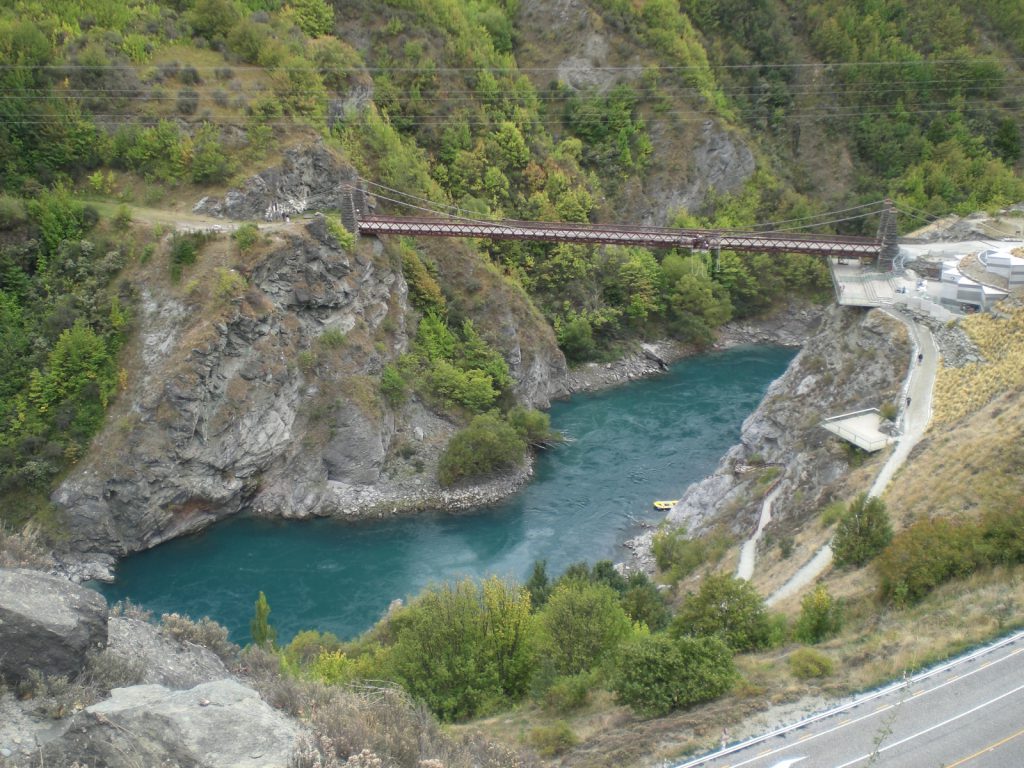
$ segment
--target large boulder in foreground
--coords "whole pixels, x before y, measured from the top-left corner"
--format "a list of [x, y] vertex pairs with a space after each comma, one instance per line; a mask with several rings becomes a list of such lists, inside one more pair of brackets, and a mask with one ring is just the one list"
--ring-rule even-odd
[[16, 682], [26, 678], [32, 669], [44, 674], [74, 676], [83, 669], [86, 654], [91, 650], [98, 650], [106, 647], [108, 609], [106, 601], [98, 592], [81, 587], [61, 578], [26, 569], [0, 569], [0, 677]]
[[262, 701], [255, 691], [233, 680], [221, 680], [200, 685], [186, 691], [174, 691], [160, 685], [144, 685], [113, 689], [110, 698], [76, 714], [62, 737], [46, 745], [39, 756], [42, 765], [62, 765], [72, 759], [82, 764], [118, 768], [132, 766], [188, 766], [192, 768], [286, 768], [290, 765], [300, 731], [296, 723]]

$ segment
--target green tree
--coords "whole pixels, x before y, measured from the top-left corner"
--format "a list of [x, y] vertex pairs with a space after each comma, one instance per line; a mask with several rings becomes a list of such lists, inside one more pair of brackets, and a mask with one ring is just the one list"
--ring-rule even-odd
[[835, 562], [839, 566], [863, 566], [882, 551], [892, 539], [892, 529], [884, 502], [876, 497], [868, 497], [866, 493], [862, 493], [853, 500], [838, 525], [832, 544]]
[[260, 591], [254, 609], [254, 615], [250, 623], [250, 631], [253, 643], [256, 647], [273, 648], [276, 644], [276, 630], [269, 624], [268, 619], [271, 610], [264, 592]]
[[613, 678], [612, 687], [619, 701], [631, 707], [639, 713], [649, 717], [666, 715], [672, 711], [717, 698], [727, 692], [738, 679], [730, 648], [717, 637], [690, 638], [686, 637], [674, 639], [664, 635], [651, 635], [637, 638], [625, 644]]
[[574, 578], [559, 582], [540, 614], [540, 621], [547, 639], [546, 650], [548, 657], [559, 674], [574, 675], [593, 668], [608, 660], [631, 631], [631, 622], [619, 602], [618, 593], [606, 585], [588, 583]]
[[220, 38], [224, 38], [234, 25], [238, 23], [241, 17], [234, 3], [229, 0], [196, 0], [194, 7], [188, 17], [194, 30], [201, 35], [211, 41]]
[[594, 352], [596, 347], [591, 324], [585, 317], [578, 316], [556, 326], [558, 342], [566, 357], [572, 362], [580, 362], [590, 359]]
[[334, 24], [334, 9], [324, 0], [288, 0], [288, 5], [297, 24], [303, 32], [311, 37], [318, 37], [331, 34]]
[[535, 610], [540, 609], [547, 601], [552, 589], [547, 573], [545, 560], [535, 560], [532, 568], [531, 575], [526, 584], [526, 587], [530, 594], [531, 600], [531, 604]]
[[425, 702], [442, 719], [457, 720], [482, 714], [502, 703], [520, 698], [525, 692], [535, 652], [528, 591], [493, 577], [479, 587], [469, 580], [429, 589], [391, 617], [389, 630], [395, 639], [389, 655], [389, 664], [393, 673], [413, 696]]
[[644, 624], [654, 633], [667, 627], [672, 617], [663, 594], [645, 573], [638, 571], [630, 574], [626, 581], [626, 587], [620, 597], [620, 603], [625, 611], [632, 621]]
[[475, 416], [468, 426], [453, 437], [440, 458], [438, 470], [439, 480], [443, 486], [450, 486], [464, 479], [474, 479], [510, 469], [522, 463], [525, 456], [526, 444], [513, 427], [492, 412]]
[[747, 581], [723, 574], [714, 574], [704, 577], [698, 592], [686, 598], [670, 627], [670, 633], [675, 637], [695, 637], [718, 636], [732, 649], [738, 652], [752, 651], [769, 646], [771, 636], [771, 626], [764, 602], [753, 586]]
[[794, 634], [800, 641], [811, 644], [818, 643], [838, 633], [842, 626], [843, 617], [841, 604], [833, 598], [824, 585], [818, 585], [815, 589], [805, 595], [801, 602], [801, 612], [794, 630]]

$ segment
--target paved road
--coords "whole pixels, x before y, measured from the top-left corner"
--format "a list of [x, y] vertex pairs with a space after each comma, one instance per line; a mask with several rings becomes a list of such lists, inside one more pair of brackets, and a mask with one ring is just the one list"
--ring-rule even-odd
[[980, 651], [883, 689], [784, 730], [703, 758], [680, 764], [677, 768], [860, 768], [864, 766], [911, 768], [1002, 768], [1024, 765], [1024, 633], [1018, 633], [994, 648]]

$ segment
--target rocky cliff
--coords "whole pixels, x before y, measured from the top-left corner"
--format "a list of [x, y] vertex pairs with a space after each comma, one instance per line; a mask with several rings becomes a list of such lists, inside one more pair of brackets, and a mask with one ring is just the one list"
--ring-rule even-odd
[[[809, 338], [786, 372], [772, 384], [759, 407], [742, 425], [741, 442], [728, 451], [713, 474], [690, 486], [667, 518], [668, 525], [685, 526], [695, 536], [720, 526], [739, 539], [747, 538], [756, 527], [763, 497], [774, 486], [780, 490], [773, 507], [773, 526], [792, 528], [827, 504], [858, 458], [840, 441], [819, 426], [822, 418], [864, 408], [877, 407], [897, 401], [910, 358], [911, 342], [903, 323], [882, 311], [832, 306], [825, 312], [819, 331]], [[650, 532], [630, 543], [641, 565], [651, 569]], [[747, 335], [743, 329], [734, 329], [741, 339]]]
[[[479, 504], [505, 494], [528, 473], [489, 484], [442, 492], [435, 480], [438, 455], [459, 425], [413, 398], [399, 408], [390, 407], [379, 394], [379, 376], [384, 366], [407, 349], [411, 314], [400, 258], [385, 241], [362, 240], [350, 251], [343, 249], [320, 217], [275, 226], [258, 246], [243, 255], [223, 234], [206, 245], [198, 263], [179, 286], [141, 267], [129, 275], [138, 293], [137, 338], [124, 362], [130, 384], [90, 453], [58, 488], [53, 498], [69, 515], [72, 548], [109, 564], [109, 557], [155, 545], [246, 509], [292, 517], [381, 514], [403, 509]], [[475, 320], [480, 331], [509, 361], [518, 400], [531, 406], [547, 406], [549, 397], [564, 392], [565, 361], [548, 326], [527, 299], [459, 244], [449, 244], [437, 257], [441, 273], [471, 281], [476, 290], [460, 291], [459, 313]], [[308, 184], [334, 189], [354, 172], [320, 147], [292, 151], [282, 168], [262, 175], [222, 203], [206, 201], [207, 210], [251, 214], [279, 199], [296, 208], [321, 199]]]

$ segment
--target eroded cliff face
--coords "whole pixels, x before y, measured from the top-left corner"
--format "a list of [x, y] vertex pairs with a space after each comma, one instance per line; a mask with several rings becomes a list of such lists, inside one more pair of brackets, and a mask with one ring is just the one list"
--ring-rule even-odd
[[[817, 333], [809, 339], [784, 374], [772, 384], [759, 407], [742, 425], [741, 442], [727, 452], [712, 475], [688, 487], [678, 505], [667, 516], [668, 524], [685, 527], [696, 536], [720, 525], [742, 540], [751, 534], [756, 527], [764, 494], [774, 486], [765, 480], [767, 471], [778, 477], [779, 494], [773, 506], [773, 525], [799, 524], [827, 503], [852, 466], [845, 446], [820, 426], [822, 418], [897, 401], [910, 360], [911, 343], [904, 323], [882, 311], [832, 306], [826, 311]], [[642, 565], [651, 568], [649, 533], [631, 543]], [[742, 471], [752, 465], [765, 467], [757, 471]]]
[[[530, 470], [494, 483], [442, 492], [435, 479], [439, 454], [459, 425], [413, 398], [394, 409], [380, 396], [379, 377], [384, 366], [407, 349], [412, 319], [400, 259], [385, 242], [364, 238], [351, 252], [341, 249], [321, 217], [278, 226], [254, 252], [230, 262], [231, 242], [222, 237], [209, 244], [180, 286], [142, 272], [130, 276], [139, 294], [136, 340], [128, 352], [129, 385], [90, 452], [54, 493], [54, 500], [68, 513], [72, 549], [110, 562], [109, 556], [151, 547], [243, 510], [290, 517], [333, 515], [366, 516], [427, 507], [451, 508], [485, 503], [509, 492]], [[523, 296], [507, 286], [500, 293], [500, 312], [489, 312], [485, 303], [459, 307], [509, 360], [519, 400], [538, 407], [564, 390], [565, 363], [549, 327]], [[455, 243], [446, 250], [445, 267], [466, 275], [485, 268], [471, 251]], [[233, 293], [221, 287], [234, 269], [245, 278], [245, 287]]]

